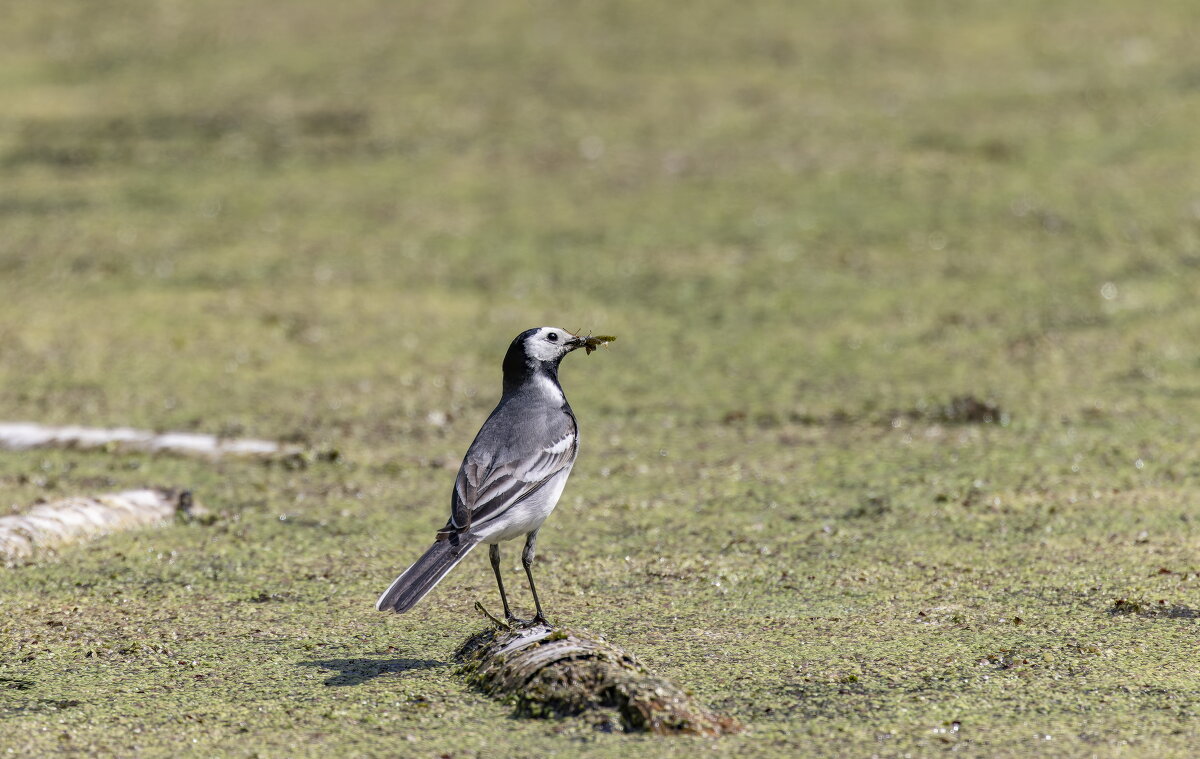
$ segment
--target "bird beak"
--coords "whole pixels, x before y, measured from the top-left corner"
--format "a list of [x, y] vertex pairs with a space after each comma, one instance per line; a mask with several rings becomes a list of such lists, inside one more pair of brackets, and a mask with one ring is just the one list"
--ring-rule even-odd
[[574, 335], [563, 343], [569, 350], [573, 350], [586, 346], [587, 338], [582, 336]]

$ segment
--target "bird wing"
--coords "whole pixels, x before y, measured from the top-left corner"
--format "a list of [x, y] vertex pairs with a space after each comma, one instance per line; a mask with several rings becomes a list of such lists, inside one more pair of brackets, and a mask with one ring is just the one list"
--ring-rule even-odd
[[451, 519], [443, 531], [462, 531], [503, 513], [508, 507], [529, 497], [560, 471], [573, 463], [577, 450], [577, 434], [573, 426], [553, 443], [514, 457], [498, 457], [486, 460], [469, 451], [457, 476], [452, 503]]

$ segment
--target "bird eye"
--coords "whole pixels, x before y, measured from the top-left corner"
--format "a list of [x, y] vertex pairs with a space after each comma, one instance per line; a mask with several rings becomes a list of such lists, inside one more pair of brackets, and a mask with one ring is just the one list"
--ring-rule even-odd
[[556, 342], [558, 339], [558, 334], [555, 332], [549, 332], [546, 337], [549, 341]]

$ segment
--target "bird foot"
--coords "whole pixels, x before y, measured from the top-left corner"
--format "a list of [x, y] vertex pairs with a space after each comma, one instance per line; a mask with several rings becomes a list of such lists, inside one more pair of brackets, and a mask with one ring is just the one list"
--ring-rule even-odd
[[540, 613], [536, 615], [531, 619], [525, 620], [510, 613], [506, 615], [506, 620], [510, 626], [519, 629], [527, 629], [540, 626], [544, 626], [552, 629], [553, 625]]
[[481, 602], [476, 601], [474, 609], [501, 630], [506, 631], [529, 629], [540, 626], [553, 629], [553, 625], [541, 614], [537, 614], [531, 619], [523, 619], [506, 610], [505, 617], [503, 621], [487, 611]]

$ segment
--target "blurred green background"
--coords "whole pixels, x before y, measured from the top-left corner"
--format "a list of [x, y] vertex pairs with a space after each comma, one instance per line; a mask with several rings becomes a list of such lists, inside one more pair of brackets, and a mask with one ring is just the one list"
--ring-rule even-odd
[[[190, 485], [217, 515], [212, 523], [111, 538], [0, 574], [0, 746], [19, 754], [274, 755], [667, 755], [701, 750], [750, 755], [925, 755], [955, 749], [986, 756], [1191, 754], [1200, 670], [1194, 660], [1200, 375], [1200, 60], [1194, 3], [1063, 2], [463, 2], [18, 1], [8, 7], [0, 41], [0, 419], [211, 432], [291, 440], [341, 458], [304, 467], [44, 451], [0, 456], [0, 513], [43, 499], [137, 485]], [[561, 377], [582, 424], [583, 451], [561, 506], [543, 533], [540, 582], [551, 618], [608, 634], [751, 728], [744, 736], [699, 744], [602, 734], [585, 720], [522, 723], [454, 679], [446, 663], [477, 599], [494, 600], [485, 560], [469, 559], [412, 616], [376, 616], [370, 603], [442, 523], [457, 462], [499, 393], [499, 360], [514, 334], [540, 323], [620, 336], [607, 351], [566, 361]]]

